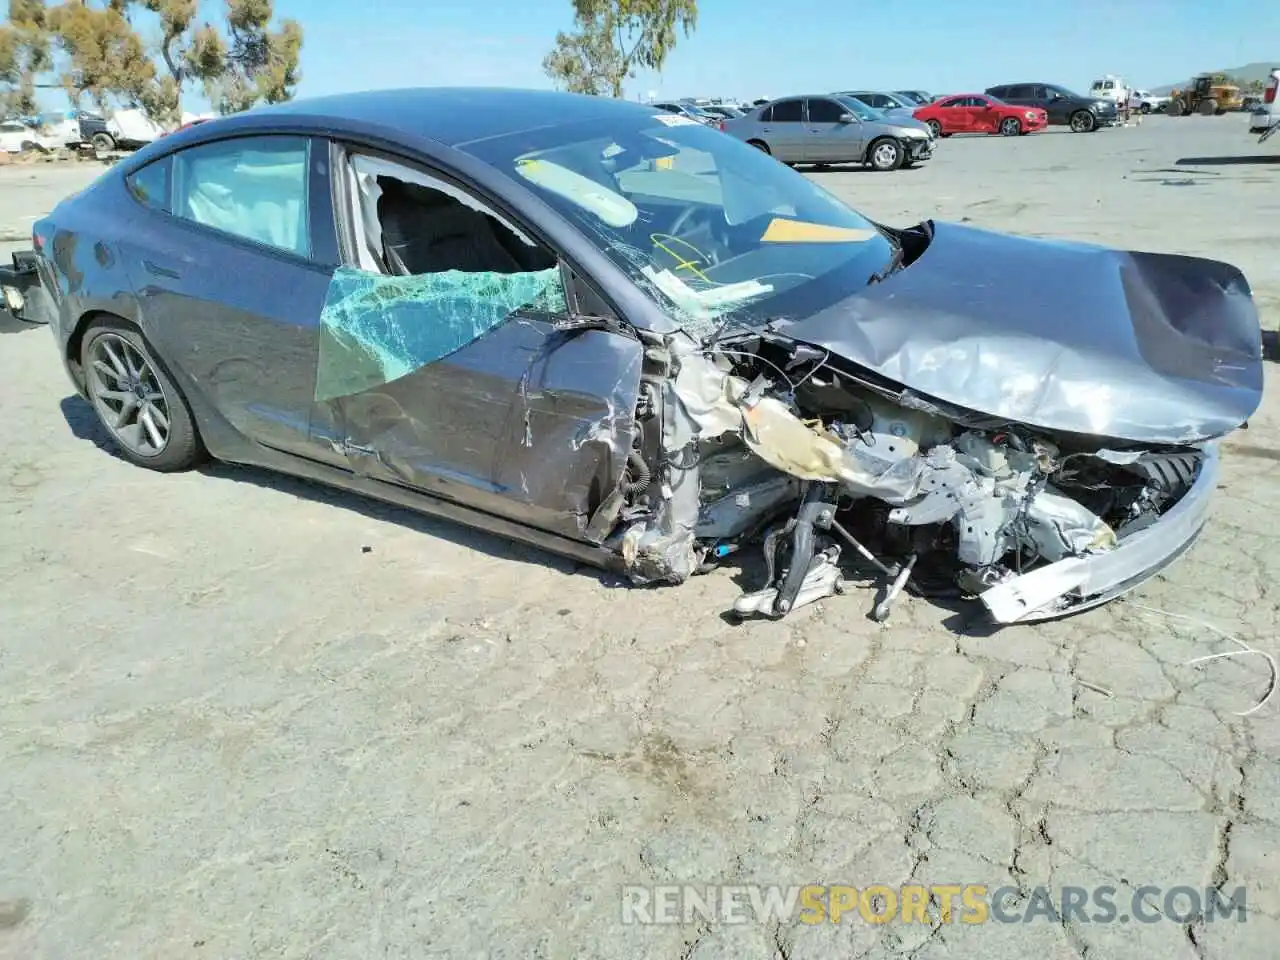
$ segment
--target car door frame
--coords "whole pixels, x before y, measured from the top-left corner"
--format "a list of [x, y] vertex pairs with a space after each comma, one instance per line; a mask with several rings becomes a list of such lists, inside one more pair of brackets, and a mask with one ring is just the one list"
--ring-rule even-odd
[[[846, 163], [862, 161], [866, 145], [862, 121], [832, 96], [814, 96], [803, 99], [803, 112], [806, 141], [805, 152], [806, 162], [827, 163]], [[848, 114], [855, 116], [852, 123], [839, 122], [815, 124], [810, 116], [810, 105], [815, 101], [826, 101], [838, 107], [841, 115]]]
[[977, 101], [977, 104], [964, 108], [968, 111], [969, 121], [968, 133], [993, 133], [998, 131], [1000, 122], [1002, 118], [1000, 111], [987, 95], [982, 94], [969, 95], [968, 99]]
[[[950, 134], [959, 134], [971, 132], [970, 126], [971, 119], [967, 111], [971, 108], [964, 105], [968, 98], [967, 94], [947, 98], [937, 103], [935, 108], [942, 126], [942, 132]], [[956, 102], [954, 106], [947, 106], [952, 101]]]
[[1046, 112], [1048, 124], [1063, 125], [1068, 124], [1070, 115], [1075, 109], [1074, 100], [1063, 95], [1059, 95], [1058, 91], [1047, 84], [1040, 84], [1045, 93], [1044, 102], [1040, 105]]
[[802, 163], [809, 162], [806, 153], [806, 101], [804, 97], [785, 97], [773, 102], [767, 106], [771, 115], [780, 104], [798, 103], [800, 107], [800, 119], [794, 122], [769, 120], [761, 122], [760, 131], [773, 156], [780, 161], [786, 163]]
[[[156, 232], [186, 234], [199, 239], [209, 252], [194, 255], [189, 248], [167, 251], [165, 256], [144, 257], [137, 265], [127, 253], [124, 258], [144, 331], [159, 353], [170, 360], [169, 369], [181, 382], [185, 394], [235, 433], [211, 429], [210, 417], [204, 417], [208, 443], [222, 459], [245, 459], [238, 449], [245, 440], [279, 452], [311, 458], [315, 453], [310, 437], [310, 394], [314, 393], [314, 352], [318, 345], [318, 312], [325, 293], [316, 293], [316, 317], [309, 317], [309, 309], [281, 299], [277, 309], [255, 314], [251, 309], [253, 291], [260, 288], [270, 268], [297, 270], [300, 277], [315, 276], [314, 289], [327, 288], [337, 264], [338, 248], [330, 199], [329, 158], [325, 138], [309, 130], [268, 129], [244, 131], [185, 144], [125, 171], [120, 184], [139, 219], [133, 220], [122, 250], [143, 242], [152, 221]], [[234, 143], [275, 138], [301, 139], [307, 142], [307, 224], [309, 253], [305, 256], [206, 224], [176, 212], [175, 160], [185, 153]], [[215, 337], [229, 335], [225, 327], [237, 305], [222, 297], [195, 298], [183, 277], [193, 278], [193, 283], [214, 285], [226, 276], [226, 269], [212, 273], [199, 269], [200, 258], [213, 258], [219, 250], [225, 259], [240, 259], [242, 265], [261, 261], [263, 276], [257, 282], [243, 270], [230, 270], [242, 281], [235, 291], [248, 293], [239, 325], [257, 331], [254, 350], [243, 336], [235, 355], [210, 346], [203, 332]], [[134, 193], [130, 182], [143, 171], [159, 165], [166, 166], [166, 196], [164, 206], [149, 204]], [[299, 372], [303, 382], [285, 380], [267, 357], [311, 354], [310, 368]], [[267, 399], [254, 386], [270, 385], [275, 392]], [[222, 313], [203, 326], [199, 319], [207, 312]], [[291, 299], [297, 297], [297, 285], [285, 285]], [[259, 373], [258, 378], [246, 381], [246, 371]]]
[[[640, 430], [634, 415], [639, 398], [644, 347], [635, 329], [574, 254], [500, 194], [439, 158], [393, 151], [355, 137], [334, 135], [330, 141], [331, 169], [344, 173], [332, 178], [334, 216], [342, 264], [357, 266], [353, 199], [346, 173], [349, 158], [357, 154], [381, 159], [467, 195], [556, 257], [569, 311], [560, 326], [547, 315], [517, 310], [489, 332], [391, 382], [377, 384], [351, 397], [316, 404], [311, 422], [314, 437], [334, 450], [330, 462], [361, 477], [398, 486], [579, 542], [598, 545], [611, 529], [610, 501], [624, 475], [627, 457]], [[482, 402], [510, 400], [503, 422], [508, 435], [464, 462], [430, 464], [414, 460], [402, 441], [407, 437], [428, 441], [434, 424], [415, 417], [397, 400], [448, 383], [466, 384], [482, 377], [491, 389]], [[571, 427], [572, 397], [544, 392], [548, 379], [568, 373], [602, 388], [593, 398], [608, 417], [608, 456], [598, 442], [573, 446], [567, 443], [550, 452], [538, 441], [543, 425], [556, 422]], [[517, 379], [489, 376], [489, 367], [508, 362], [523, 351], [530, 356]], [[399, 407], [404, 416], [394, 421], [375, 420], [366, 415], [383, 401]], [[521, 488], [531, 496], [527, 500], [511, 493]], [[530, 438], [527, 446], [513, 439], [520, 435]], [[605, 461], [592, 468], [592, 454]]]

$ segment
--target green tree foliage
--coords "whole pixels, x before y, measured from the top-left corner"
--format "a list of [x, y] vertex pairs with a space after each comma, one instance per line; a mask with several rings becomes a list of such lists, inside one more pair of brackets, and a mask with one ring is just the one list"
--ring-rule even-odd
[[272, 30], [273, 0], [228, 0], [226, 38], [207, 22], [195, 32], [189, 54], [195, 75], [201, 79], [208, 99], [223, 113], [238, 112], [258, 102], [276, 103], [292, 99], [300, 78], [299, 61], [303, 38], [301, 25], [295, 20], [283, 20], [278, 29]]
[[625, 80], [634, 76], [638, 69], [660, 70], [675, 46], [680, 32], [687, 37], [697, 26], [697, 0], [574, 0], [574, 32], [557, 34], [554, 49], [544, 58], [543, 69], [558, 87], [575, 92], [621, 97]]
[[202, 0], [60, 0], [47, 8], [44, 0], [11, 0], [8, 21], [0, 27], [0, 98], [34, 105], [35, 75], [55, 68], [50, 53], [57, 50], [59, 78], [74, 103], [90, 102], [103, 109], [114, 102], [141, 109], [159, 123], [175, 123], [181, 115], [183, 93], [197, 86], [220, 113], [241, 111], [259, 102], [278, 102], [291, 99], [297, 88], [303, 28], [293, 19], [275, 24], [273, 0], [215, 0], [225, 11], [225, 23], [220, 27], [200, 18]]
[[35, 90], [38, 76], [49, 68], [51, 52], [44, 0], [10, 0], [6, 21], [0, 25], [0, 117], [9, 114], [30, 114], [36, 112]]

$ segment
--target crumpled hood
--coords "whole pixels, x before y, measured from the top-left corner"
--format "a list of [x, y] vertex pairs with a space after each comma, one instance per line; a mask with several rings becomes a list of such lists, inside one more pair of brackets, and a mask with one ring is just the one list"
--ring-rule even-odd
[[1144, 443], [1192, 443], [1227, 433], [1248, 419], [1260, 404], [1263, 382], [1261, 332], [1249, 285], [1240, 270], [1223, 262], [1183, 256], [1122, 251], [1084, 244], [1017, 237], [954, 224], [936, 223], [933, 241], [914, 263], [858, 294], [800, 321], [777, 324], [778, 333], [825, 349], [932, 399], [1040, 428]]

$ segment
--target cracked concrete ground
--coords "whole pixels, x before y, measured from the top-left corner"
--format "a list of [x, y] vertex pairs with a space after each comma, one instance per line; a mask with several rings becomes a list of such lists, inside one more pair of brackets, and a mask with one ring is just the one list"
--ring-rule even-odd
[[[1280, 932], [1280, 732], [1275, 705], [1240, 719], [1268, 685], [1262, 657], [1184, 663], [1231, 647], [1211, 626], [1272, 651], [1276, 646], [1274, 505], [1280, 444], [1280, 407], [1274, 397], [1228, 445], [1226, 474], [1210, 529], [1185, 558], [1130, 599], [1067, 621], [991, 633], [926, 600], [907, 599], [885, 627], [869, 622], [870, 591], [857, 591], [778, 621], [733, 626], [719, 617], [739, 591], [729, 572], [663, 590], [627, 590], [557, 560], [447, 525], [254, 471], [226, 468], [166, 477], [130, 467], [103, 450], [90, 410], [72, 397], [45, 330], [1, 335], [0, 493], [0, 957], [185, 958], [820, 958], [1195, 958], [1233, 960], [1273, 957]], [[1166, 119], [1100, 134], [947, 140], [926, 168], [889, 175], [831, 171], [811, 174], [872, 215], [901, 224], [934, 214], [983, 226], [1229, 259], [1247, 270], [1269, 328], [1280, 326], [1280, 268], [1275, 260], [1280, 164], [1176, 162], [1253, 153], [1241, 117]], [[1248, 922], [908, 924], [623, 926], [621, 884], [900, 884], [911, 881], [1034, 888], [1114, 886], [1121, 915], [1138, 886], [1247, 889]], [[57, 195], [83, 182], [87, 171], [0, 169], [0, 210], [18, 235]]]

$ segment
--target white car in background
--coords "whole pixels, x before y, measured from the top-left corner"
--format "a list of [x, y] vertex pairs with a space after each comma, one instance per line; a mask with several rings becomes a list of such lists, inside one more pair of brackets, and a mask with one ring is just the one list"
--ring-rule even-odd
[[1157, 95], [1145, 90], [1133, 90], [1131, 98], [1137, 98], [1139, 111], [1144, 114], [1156, 113], [1166, 109], [1171, 97]]
[[1277, 101], [1280, 96], [1280, 68], [1273, 68], [1268, 76], [1261, 104], [1250, 113], [1249, 133], [1260, 135], [1259, 142], [1266, 140], [1280, 125], [1280, 105]]
[[32, 147], [45, 151], [57, 150], [60, 145], [54, 139], [27, 125], [15, 120], [0, 121], [0, 152], [9, 153], [19, 153]]

